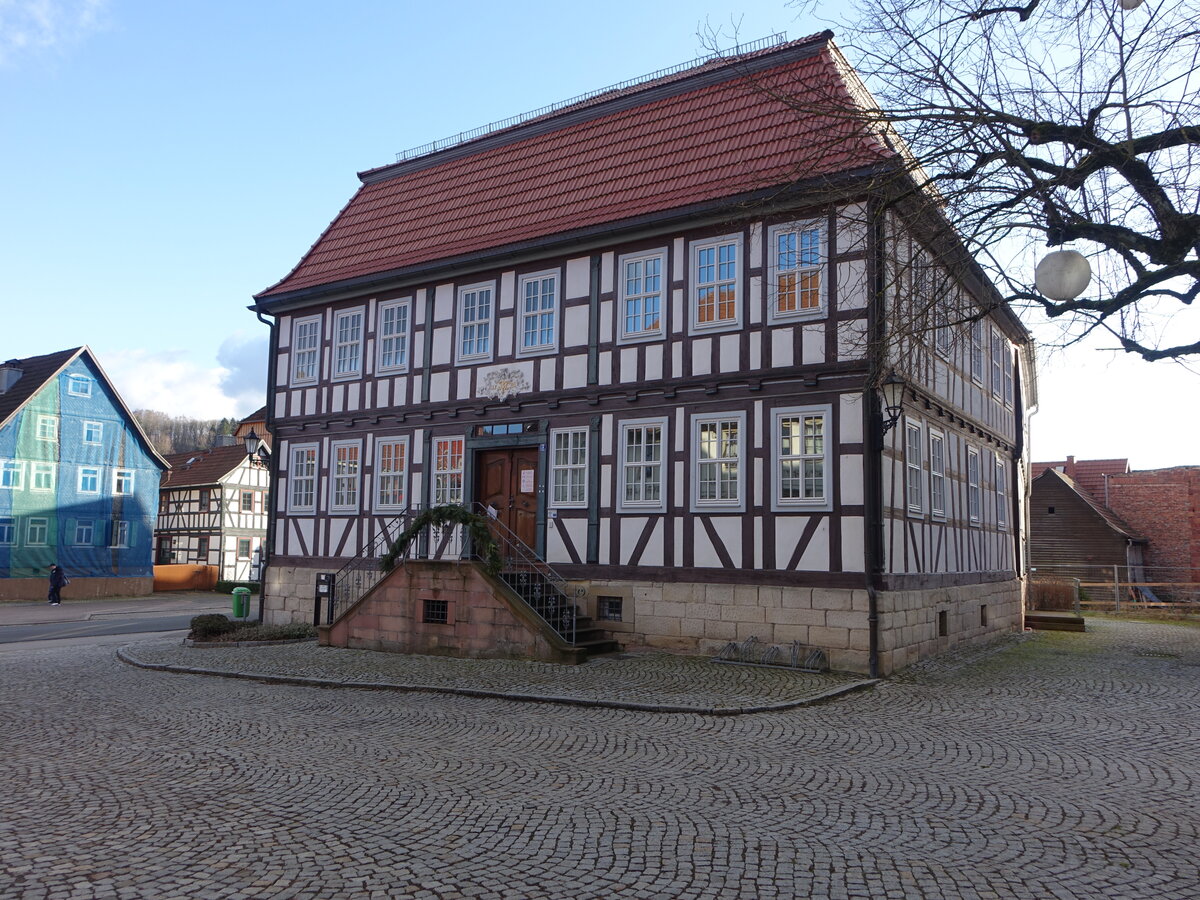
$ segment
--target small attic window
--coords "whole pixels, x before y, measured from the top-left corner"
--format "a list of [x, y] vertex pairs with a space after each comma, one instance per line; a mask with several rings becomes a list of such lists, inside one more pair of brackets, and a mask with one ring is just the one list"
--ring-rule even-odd
[[73, 396], [88, 397], [92, 396], [92, 378], [80, 375], [68, 375], [68, 393]]
[[1056, 508], [1053, 506], [1049, 506], [1047, 512], [1051, 515], [1055, 514]]

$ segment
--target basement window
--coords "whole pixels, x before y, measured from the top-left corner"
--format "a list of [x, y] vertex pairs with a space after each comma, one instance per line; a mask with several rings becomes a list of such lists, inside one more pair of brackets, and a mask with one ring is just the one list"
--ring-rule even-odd
[[980, 609], [980, 626], [983, 627], [987, 626], [988, 622], [988, 608], [986, 604], [981, 604]]
[[432, 624], [448, 624], [448, 601], [428, 598], [422, 600], [423, 608], [422, 619], [423, 623]]
[[607, 621], [622, 621], [622, 612], [623, 598], [614, 596], [598, 596], [597, 601], [597, 619]]
[[948, 615], [947, 611], [943, 610], [938, 612], [938, 633], [939, 637], [948, 637]]

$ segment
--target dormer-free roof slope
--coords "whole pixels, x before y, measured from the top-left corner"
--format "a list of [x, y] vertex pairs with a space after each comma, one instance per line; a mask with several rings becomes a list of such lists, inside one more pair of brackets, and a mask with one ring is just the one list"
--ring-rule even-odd
[[[435, 263], [468, 260], [486, 251], [514, 251], [554, 236], [582, 236], [592, 230], [630, 227], [666, 214], [733, 202], [795, 181], [807, 182], [868, 167], [894, 158], [894, 153], [849, 117], [798, 112], [796, 107], [832, 108], [831, 98], [854, 104], [838, 53], [828, 32], [771, 49], [709, 62], [688, 71], [603, 95], [449, 149], [360, 174], [363, 185], [290, 274], [257, 296], [261, 307], [322, 292], [425, 271]], [[793, 105], [787, 97], [808, 98]]]
[[233, 445], [173, 454], [166, 457], [169, 468], [163, 474], [161, 484], [162, 488], [177, 488], [218, 484], [233, 472], [248, 457], [242, 443]]

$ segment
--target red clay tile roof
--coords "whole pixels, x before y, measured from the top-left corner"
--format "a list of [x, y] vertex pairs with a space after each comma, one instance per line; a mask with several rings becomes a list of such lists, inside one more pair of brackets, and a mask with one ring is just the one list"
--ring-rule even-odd
[[[801, 96], [816, 104], [832, 97], [852, 103], [827, 32], [777, 48], [700, 66], [695, 70], [614, 92], [443, 151], [361, 174], [364, 184], [291, 273], [256, 297], [264, 301], [322, 286], [404, 270], [444, 260], [742, 196], [774, 186], [851, 171], [888, 160], [895, 154], [844, 119], [798, 112], [780, 97]], [[754, 75], [747, 75], [747, 60], [753, 57]]]
[[1031, 477], [1036, 477], [1047, 469], [1061, 469], [1064, 474], [1101, 504], [1106, 504], [1105, 475], [1123, 474], [1129, 472], [1129, 464], [1127, 459], [1079, 460], [1069, 456], [1067, 460], [1050, 462], [1034, 462], [1031, 467]]
[[235, 469], [247, 457], [244, 445], [240, 442], [235, 445], [214, 448], [203, 451], [195, 451], [173, 454], [165, 457], [170, 467], [162, 476], [161, 487], [167, 489], [218, 484], [223, 477]]

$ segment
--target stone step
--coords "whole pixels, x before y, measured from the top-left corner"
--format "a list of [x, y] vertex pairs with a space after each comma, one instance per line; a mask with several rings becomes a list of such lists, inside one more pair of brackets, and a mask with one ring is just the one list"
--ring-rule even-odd
[[1086, 628], [1085, 620], [1080, 616], [1067, 612], [1027, 612], [1025, 616], [1025, 626], [1037, 630], [1048, 630], [1078, 632], [1084, 632]]

